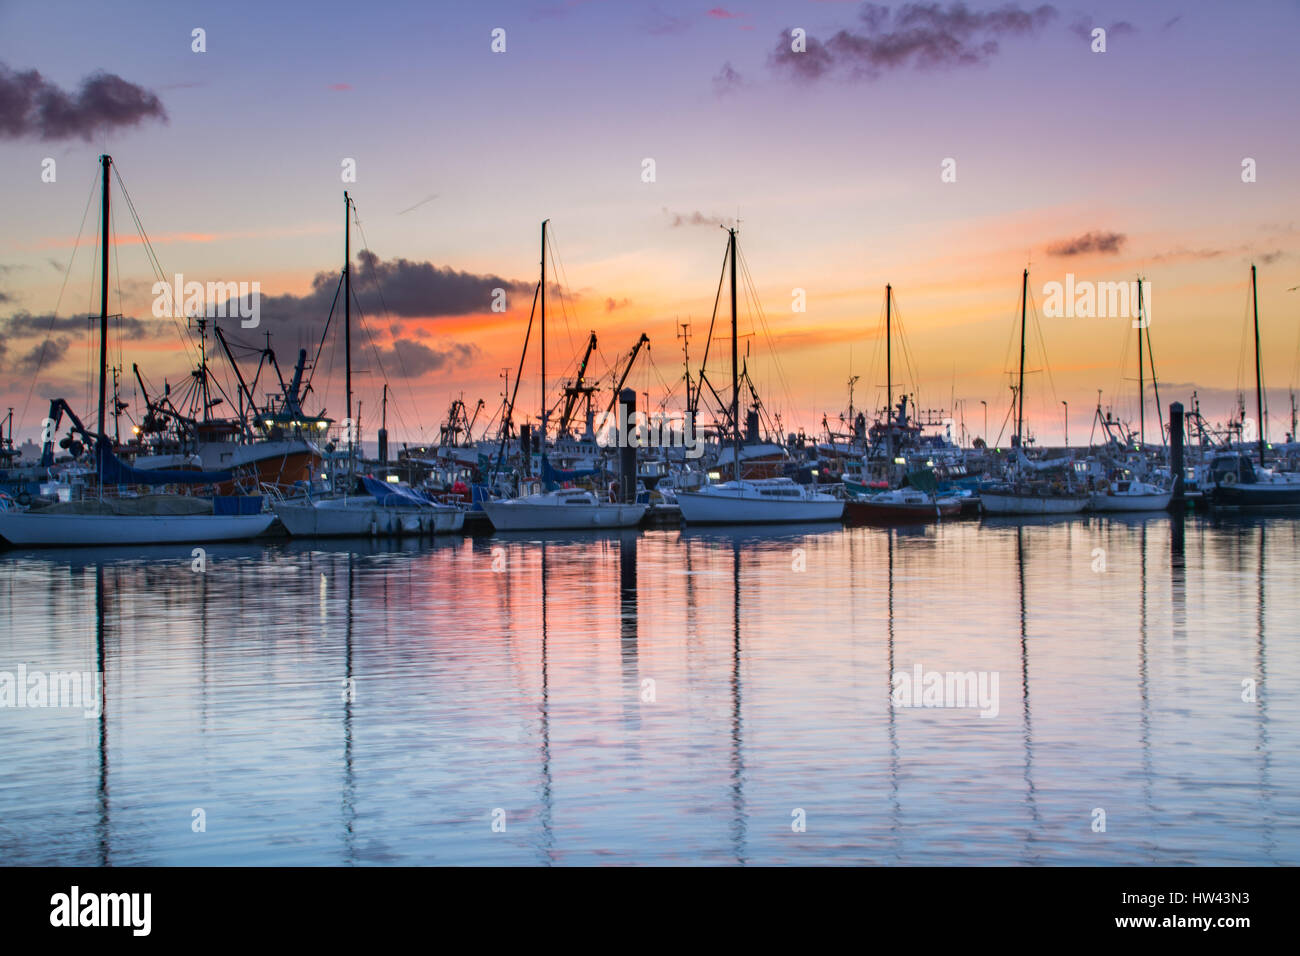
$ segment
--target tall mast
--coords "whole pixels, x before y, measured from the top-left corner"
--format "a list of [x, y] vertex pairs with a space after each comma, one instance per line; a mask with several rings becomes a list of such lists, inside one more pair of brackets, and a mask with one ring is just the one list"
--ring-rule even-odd
[[1251, 270], [1251, 282], [1255, 345], [1256, 391], [1257, 395], [1258, 435], [1259, 458], [1261, 467], [1265, 464], [1265, 424], [1262, 400], [1262, 382], [1260, 352], [1260, 344], [1258, 318], [1256, 266], [1252, 263]]
[[1138, 340], [1139, 401], [1139, 413], [1140, 431], [1139, 446], [1145, 446], [1145, 389], [1143, 365], [1143, 342], [1141, 318], [1142, 310], [1142, 281], [1138, 279], [1138, 309], [1139, 317]]
[[100, 157], [102, 168], [101, 237], [101, 295], [99, 369], [98, 409], [97, 430], [100, 435], [106, 435], [106, 392], [107, 358], [109, 269], [109, 251], [111, 238], [110, 223], [110, 169], [112, 162], [111, 156], [105, 154]]
[[345, 305], [345, 361], [346, 395], [349, 447], [350, 454], [356, 435], [356, 424], [353, 420], [352, 407], [352, 385], [350, 305], [351, 301], [350, 283], [350, 199], [347, 190], [345, 192], [345, 259], [343, 272]]
[[547, 413], [546, 402], [546, 363], [545, 326], [546, 310], [545, 306], [546, 264], [546, 248], [547, 226], [548, 220], [544, 220], [541, 229], [541, 272], [540, 295], [540, 343], [541, 365], [541, 405], [540, 420], [541, 424], [540, 447], [541, 453], [544, 459], [546, 447]]
[[889, 457], [893, 458], [892, 437], [893, 416], [892, 399], [892, 286], [887, 283], [886, 292], [886, 330], [887, 362], [887, 403], [886, 407], [887, 443], [887, 450]]
[[1028, 269], [1026, 268], [1023, 273], [1022, 286], [1022, 306], [1019, 365], [1019, 381], [1017, 393], [1017, 404], [1018, 402], [1015, 445], [1019, 448], [1023, 442], [1023, 408], [1025, 348], [1027, 297], [1027, 287]]
[[737, 319], [736, 230], [733, 226], [729, 231], [731, 322], [731, 354], [733, 397], [732, 402], [734, 479], [737, 483], [741, 480], [740, 451], [739, 395], [737, 337]]

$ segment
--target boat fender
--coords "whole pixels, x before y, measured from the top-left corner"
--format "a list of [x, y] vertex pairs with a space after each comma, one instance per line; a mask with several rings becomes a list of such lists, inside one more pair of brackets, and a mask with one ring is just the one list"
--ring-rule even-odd
[[609, 500], [612, 504], [618, 502], [619, 486], [617, 481], [611, 481], [609, 484]]
[[1232, 485], [1236, 483], [1238, 479], [1236, 474], [1232, 472], [1229, 472], [1224, 475], [1220, 481], [1221, 484], [1228, 485]]

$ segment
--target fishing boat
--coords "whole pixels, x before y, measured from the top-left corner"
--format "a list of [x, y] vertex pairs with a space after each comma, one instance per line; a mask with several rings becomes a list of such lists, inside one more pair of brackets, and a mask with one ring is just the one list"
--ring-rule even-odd
[[291, 536], [298, 537], [398, 536], [450, 533], [462, 530], [465, 518], [465, 508], [435, 501], [406, 485], [387, 482], [368, 475], [358, 477], [358, 494], [315, 498], [304, 496], [274, 503], [273, 509]]
[[880, 493], [875, 495], [849, 498], [844, 504], [844, 519], [850, 523], [895, 524], [929, 522], [945, 517], [957, 517], [962, 511], [962, 502], [955, 498], [940, 498], [932, 494], [913, 489], [905, 488]]
[[[554, 489], [543, 487], [535, 492], [516, 497], [484, 500], [481, 506], [497, 531], [526, 531], [622, 528], [633, 527], [640, 523], [650, 505], [636, 503], [635, 476], [630, 488], [611, 494], [608, 501], [588, 490], [573, 487]], [[537, 295], [540, 302], [541, 416], [537, 437], [540, 443], [541, 481], [543, 486], [550, 485], [557, 476], [547, 457], [547, 402], [545, 352], [547, 220], [541, 225], [541, 272]], [[577, 477], [579, 472], [571, 472], [561, 477]], [[525, 453], [522, 457], [526, 462], [529, 456]]]
[[[86, 429], [66, 401], [60, 398], [51, 401], [51, 427], [41, 458], [53, 462], [53, 434], [66, 412], [76, 435], [95, 450], [97, 496], [51, 503], [33, 501], [26, 509], [6, 502], [0, 508], [0, 538], [19, 546], [78, 546], [192, 543], [238, 540], [256, 536], [268, 528], [275, 516], [263, 512], [261, 496], [139, 494], [129, 489], [141, 486], [198, 486], [212, 489], [232, 479], [230, 471], [144, 470], [127, 465], [116, 456], [105, 431], [107, 405], [109, 300], [109, 253], [111, 240], [111, 156], [101, 155], [101, 283], [99, 337], [99, 390], [96, 432]], [[112, 493], [127, 488], [127, 495]]]
[[[981, 486], [979, 492], [982, 512], [991, 515], [1055, 515], [1080, 513], [1089, 505], [1090, 496], [1074, 489], [1069, 457], [1045, 462], [1031, 462], [1023, 452], [1024, 416], [1023, 412], [1028, 286], [1028, 268], [1023, 271], [1020, 325], [1019, 382], [1016, 391], [1016, 430], [1012, 440], [1014, 454], [1010, 480]], [[1049, 478], [1044, 473], [1058, 468], [1063, 477]]]
[[[842, 519], [844, 501], [828, 494], [811, 490], [785, 477], [747, 480], [738, 479], [712, 484], [704, 484], [692, 490], [678, 489], [674, 495], [687, 524], [748, 524], [835, 521]], [[739, 421], [739, 403], [740, 387], [737, 357], [737, 241], [735, 228], [730, 228], [728, 254], [730, 265], [732, 398], [729, 415], [732, 453], [728, 460], [733, 464], [744, 462], [741, 451], [742, 439]]]
[[1217, 509], [1249, 510], [1279, 508], [1294, 508], [1300, 505], [1300, 475], [1288, 472], [1275, 471], [1267, 467], [1266, 419], [1264, 414], [1257, 295], [1257, 268], [1251, 264], [1251, 285], [1254, 337], [1257, 409], [1259, 427], [1257, 451], [1259, 463], [1257, 468], [1249, 456], [1237, 450], [1216, 456], [1211, 462], [1209, 470], [1210, 481], [1209, 498], [1211, 506]]
[[1102, 512], [1166, 511], [1172, 498], [1172, 492], [1154, 484], [1133, 479], [1112, 481], [1105, 488], [1092, 492], [1088, 506], [1090, 510]]

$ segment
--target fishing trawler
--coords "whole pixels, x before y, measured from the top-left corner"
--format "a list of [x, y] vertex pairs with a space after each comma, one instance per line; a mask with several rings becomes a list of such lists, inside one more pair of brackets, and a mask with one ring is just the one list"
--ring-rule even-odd
[[[191, 543], [237, 540], [256, 536], [268, 528], [275, 516], [263, 513], [261, 496], [233, 496], [216, 493], [219, 486], [228, 486], [233, 477], [230, 471], [138, 469], [119, 460], [105, 431], [107, 421], [109, 261], [111, 242], [111, 156], [101, 155], [101, 274], [99, 330], [99, 383], [98, 416], [94, 433], [85, 427], [65, 399], [52, 400], [50, 418], [52, 425], [42, 451], [42, 464], [53, 464], [53, 433], [67, 414], [75, 438], [66, 439], [70, 445], [81, 442], [94, 449], [96, 496], [55, 502], [33, 501], [26, 508], [4, 501], [0, 502], [0, 538], [16, 546], [77, 546]], [[137, 494], [135, 487], [191, 486], [207, 494]]]

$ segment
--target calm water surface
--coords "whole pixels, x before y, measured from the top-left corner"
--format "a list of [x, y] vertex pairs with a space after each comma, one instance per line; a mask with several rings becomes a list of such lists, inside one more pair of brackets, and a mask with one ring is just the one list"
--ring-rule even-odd
[[[190, 549], [0, 553], [0, 670], [103, 672], [103, 717], [68, 708], [0, 708], [0, 860], [9, 864], [811, 864], [1300, 864], [1300, 597], [1300, 522], [1285, 518], [1225, 522], [1156, 518], [957, 522], [915, 531], [805, 527], [787, 529], [461, 538], [419, 543], [289, 543], [208, 547], [206, 571], [194, 572]], [[890, 674], [922, 668], [998, 675], [998, 716], [967, 708], [893, 708]]]

